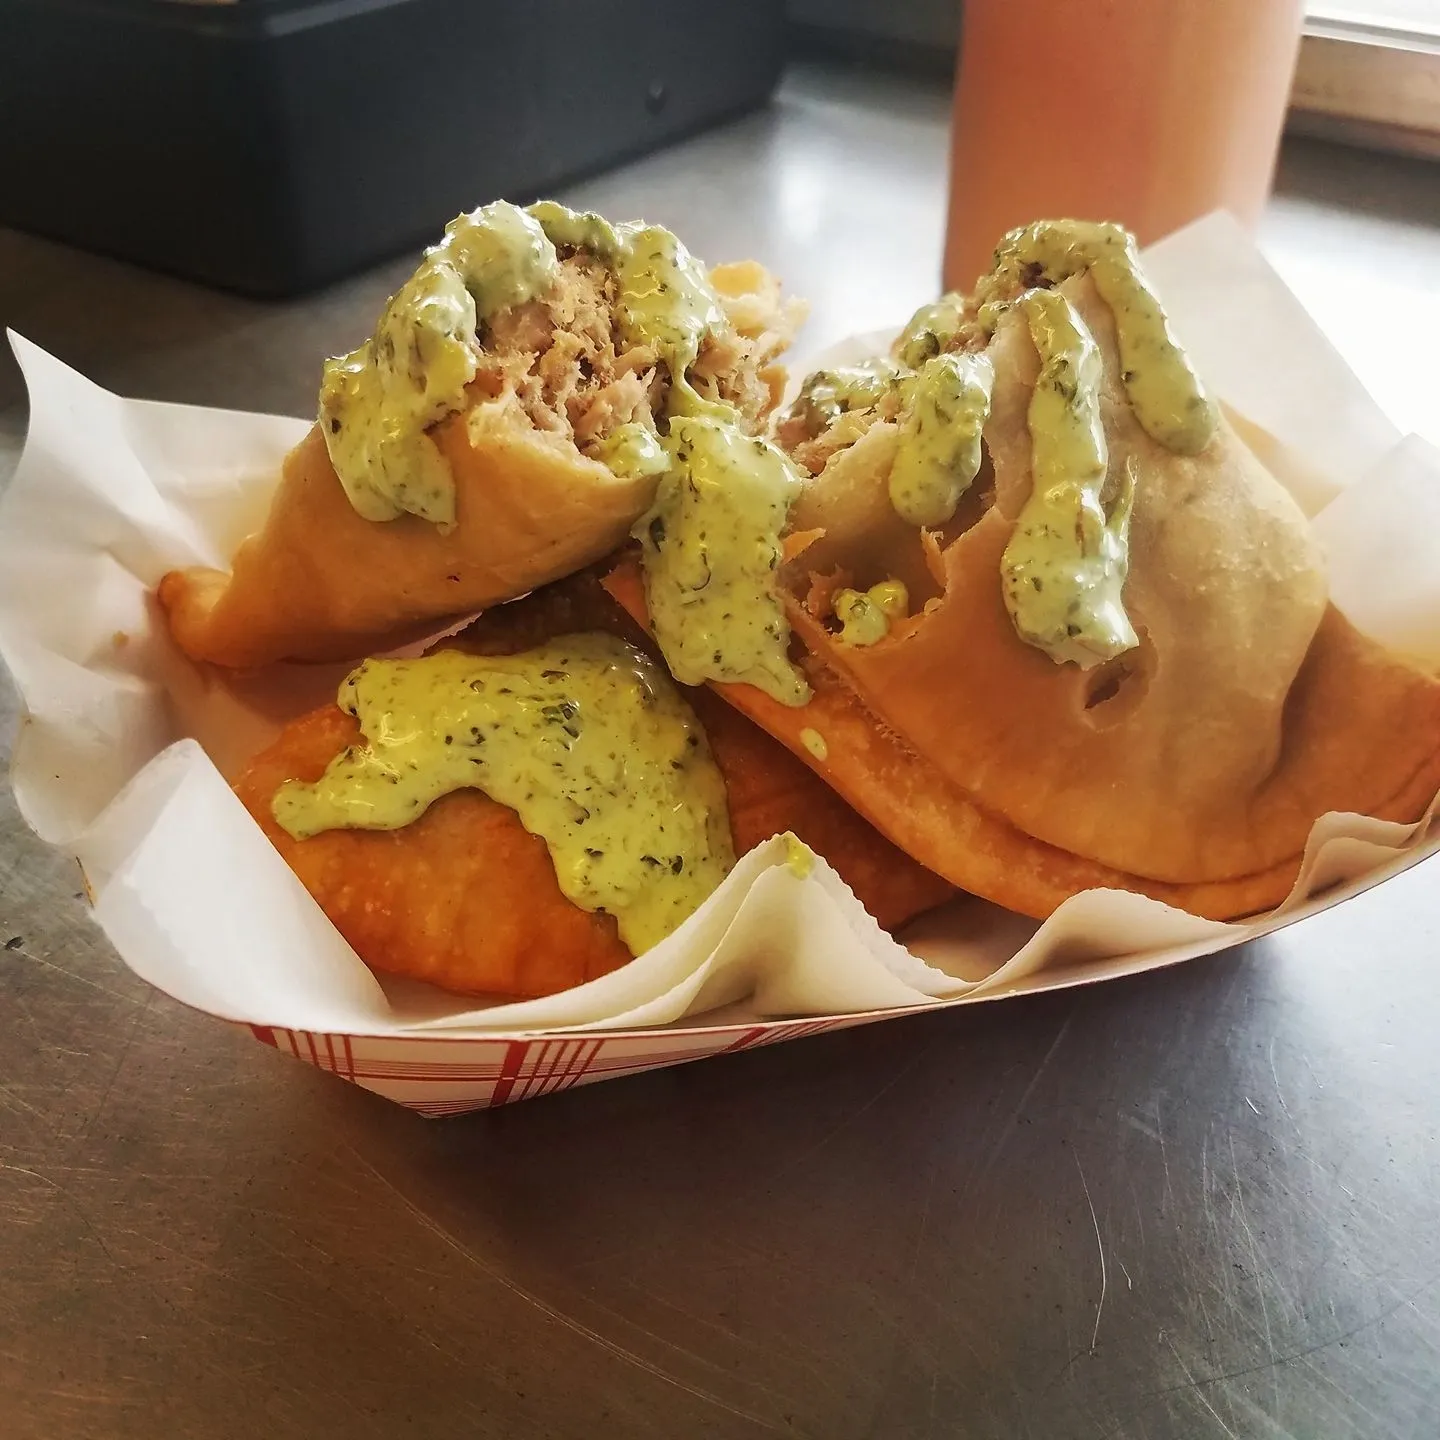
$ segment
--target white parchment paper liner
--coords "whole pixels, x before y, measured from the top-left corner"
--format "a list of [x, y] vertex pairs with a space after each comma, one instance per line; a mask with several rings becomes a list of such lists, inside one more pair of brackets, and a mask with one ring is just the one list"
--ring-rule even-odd
[[[1068, 901], [1042, 926], [967, 897], [915, 923], [903, 948], [880, 930], [823, 860], [804, 878], [790, 871], [779, 839], [753, 850], [705, 905], [666, 942], [617, 972], [553, 998], [483, 1006], [418, 985], [378, 981], [350, 949], [235, 800], [225, 780], [289, 718], [331, 697], [344, 667], [280, 667], [260, 680], [233, 682], [184, 662], [172, 648], [149, 594], [168, 568], [223, 561], [262, 511], [282, 454], [306, 432], [307, 421], [122, 400], [12, 334], [31, 393], [31, 423], [24, 457], [0, 509], [0, 647], [29, 712], [16, 743], [12, 782], [22, 811], [38, 833], [81, 859], [99, 924], [134, 971], [180, 1001], [230, 1020], [334, 1034], [519, 1033], [660, 1026], [723, 1009], [726, 1018], [849, 1014], [995, 996], [1152, 968], [1233, 945], [1344, 898], [1436, 850], [1435, 829], [1332, 814], [1316, 824], [1296, 891], [1275, 914], [1241, 925], [1205, 921], [1128, 892], [1092, 891]], [[1329, 550], [1334, 599], [1370, 634], [1430, 665], [1440, 665], [1440, 452], [1395, 431], [1272, 270], [1228, 218], [1216, 215], [1152, 248], [1146, 263], [1202, 373], [1230, 406], [1271, 432], [1277, 462]], [[829, 351], [830, 362], [874, 351], [876, 337], [857, 337]]]

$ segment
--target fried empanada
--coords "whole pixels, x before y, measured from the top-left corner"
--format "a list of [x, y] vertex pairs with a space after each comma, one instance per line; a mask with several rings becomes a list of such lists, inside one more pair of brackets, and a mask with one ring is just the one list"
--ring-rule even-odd
[[[609, 915], [581, 910], [562, 894], [544, 841], [525, 831], [514, 812], [472, 789], [446, 795], [405, 828], [392, 831], [331, 830], [298, 842], [277, 825], [270, 807], [276, 789], [287, 779], [315, 781], [335, 755], [360, 737], [356, 720], [329, 705], [294, 722], [243, 772], [235, 791], [275, 846], [358, 954], [375, 970], [420, 979], [459, 992], [519, 996], [551, 994], [606, 973], [631, 958]], [[953, 887], [896, 848], [776, 741], [711, 694], [686, 690], [726, 782], [731, 829], [737, 855], [788, 829], [829, 861], [879, 923], [892, 929], [951, 896]], [[481, 653], [504, 653], [534, 647], [557, 634], [596, 628], [636, 638], [636, 628], [587, 576], [489, 612], [451, 644]]]
[[[1033, 485], [1028, 410], [1041, 362], [1020, 314], [1007, 312], [986, 347], [995, 376], [982, 471], [950, 521], [930, 532], [897, 516], [886, 487], [904, 417], [900, 390], [865, 415], [842, 414], [835, 443], [800, 433], [818, 470], [793, 508], [780, 585], [813, 698], [803, 707], [780, 706], [749, 686], [715, 687], [820, 773], [899, 846], [964, 889], [1039, 918], [1076, 891], [1100, 885], [1131, 889], [1212, 918], [1238, 917], [1275, 906], [1291, 889], [1313, 821], [1332, 810], [1414, 822], [1440, 789], [1440, 683], [1357, 632], [1328, 601], [1323, 562], [1300, 509], [1224, 419], [1197, 455], [1174, 454], [1142, 430], [1125, 390], [1113, 316], [1086, 274], [1060, 285], [1098, 344], [1104, 371], [1100, 408], [1113, 493], [1134, 484], [1124, 602], [1140, 644], [1090, 669], [1057, 662], [1018, 638], [1001, 590], [1001, 560]], [[866, 588], [892, 578], [908, 587], [911, 612], [875, 644], [849, 644], [837, 634], [831, 598], [839, 585]], [[644, 591], [629, 559], [605, 582], [635, 616], [644, 616]], [[825, 759], [804, 743], [805, 730], [824, 737]]]
[[[420, 511], [367, 519], [338, 477], [331, 444], [343, 424], [338, 415], [319, 423], [287, 457], [265, 521], [238, 549], [228, 571], [199, 567], [173, 571], [162, 578], [157, 594], [178, 645], [192, 658], [241, 669], [281, 660], [351, 660], [415, 640], [458, 618], [562, 577], [614, 550], [653, 498], [656, 472], [615, 463], [607, 448], [627, 429], [653, 438], [676, 382], [663, 347], [629, 343], [613, 269], [587, 250], [561, 245], [552, 280], [533, 297], [474, 320], [469, 337], [415, 328], [394, 298], [371, 345], [421, 403], [459, 353], [472, 376], [451, 409], [410, 439], [432, 441], [453, 483], [453, 522], [426, 518]], [[757, 430], [780, 395], [785, 373], [775, 362], [804, 308], [781, 300], [777, 281], [748, 261], [711, 271], [713, 315], [682, 378], [691, 392], [732, 405], [737, 425]], [[355, 433], [382, 435], [386, 421], [357, 411]], [[455, 348], [445, 363], [433, 353], [444, 342]]]
[[453, 991], [523, 997], [555, 993], [606, 973], [631, 959], [610, 916], [579, 909], [561, 893], [545, 842], [524, 830], [514, 812], [475, 790], [458, 791], [434, 802], [420, 819], [397, 831], [330, 830], [298, 842], [278, 826], [270, 809], [274, 794], [284, 780], [316, 781], [336, 754], [360, 738], [356, 720], [330, 705], [290, 724], [275, 743], [255, 758], [236, 784], [236, 793], [304, 885], [363, 961], [376, 971], [423, 980]]

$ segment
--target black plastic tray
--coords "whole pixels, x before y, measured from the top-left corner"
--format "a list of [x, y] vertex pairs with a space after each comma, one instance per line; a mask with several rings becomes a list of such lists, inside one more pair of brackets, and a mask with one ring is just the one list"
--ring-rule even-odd
[[282, 296], [313, 288], [433, 237], [453, 214], [499, 196], [520, 200], [766, 102], [779, 78], [784, 53], [782, 0], [246, 0], [224, 5], [190, 5], [168, 0], [0, 0], [0, 222], [246, 294]]

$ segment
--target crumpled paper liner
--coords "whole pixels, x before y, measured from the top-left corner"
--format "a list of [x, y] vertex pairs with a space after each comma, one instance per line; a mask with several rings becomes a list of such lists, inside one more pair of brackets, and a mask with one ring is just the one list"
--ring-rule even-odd
[[[295, 1052], [347, 1074], [331, 1041], [353, 1037], [545, 1037], [619, 1030], [657, 1064], [715, 1051], [704, 1016], [732, 1027], [761, 1017], [823, 1017], [826, 1026], [942, 1003], [987, 999], [1149, 969], [1231, 946], [1332, 904], [1439, 849], [1430, 820], [1409, 827], [1353, 816], [1325, 816], [1315, 827], [1295, 892], [1274, 914], [1241, 925], [1205, 921], [1134, 894], [1097, 890], [1072, 898], [1042, 926], [966, 896], [913, 924], [902, 947], [880, 930], [824, 861], [797, 875], [779, 838], [756, 847], [681, 930], [625, 968], [556, 997], [488, 1006], [413, 984], [377, 980], [353, 953], [247, 816], [225, 780], [289, 718], [331, 698], [346, 667], [282, 667], [245, 681], [189, 664], [175, 652], [149, 595], [166, 569], [223, 560], [262, 512], [282, 455], [308, 428], [304, 421], [117, 399], [18, 336], [11, 337], [31, 391], [31, 427], [23, 460], [0, 510], [0, 647], [29, 711], [15, 750], [13, 781], [21, 810], [40, 835], [80, 857], [99, 924], [133, 970], [183, 1003], [288, 1039]], [[1271, 270], [1226, 217], [1213, 217], [1155, 246], [1146, 262], [1202, 372], [1232, 408], [1263, 426], [1271, 464], [1292, 486], [1330, 552], [1334, 598], [1364, 630], [1429, 664], [1440, 665], [1440, 454], [1414, 437], [1402, 441]], [[697, 1017], [691, 1049], [645, 1050], [653, 1031]], [[831, 352], [831, 362], [876, 348], [864, 336]], [[430, 1109], [494, 1102], [494, 1077], [485, 1098], [438, 1101]]]

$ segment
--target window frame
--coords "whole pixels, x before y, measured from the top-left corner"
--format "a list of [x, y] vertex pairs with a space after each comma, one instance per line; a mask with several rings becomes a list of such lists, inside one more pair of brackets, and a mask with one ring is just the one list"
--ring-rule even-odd
[[1315, 135], [1440, 160], [1440, 14], [1433, 28], [1374, 15], [1357, 14], [1351, 6], [1337, 7], [1314, 0], [1308, 8], [1293, 87], [1287, 128], [1295, 133]]

